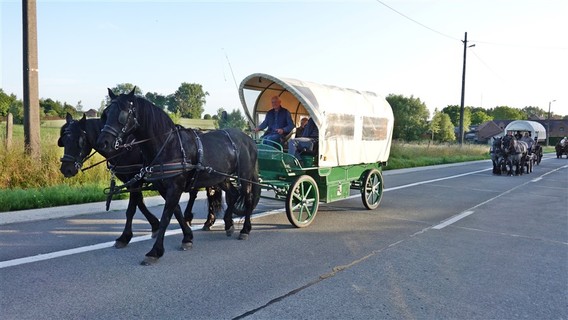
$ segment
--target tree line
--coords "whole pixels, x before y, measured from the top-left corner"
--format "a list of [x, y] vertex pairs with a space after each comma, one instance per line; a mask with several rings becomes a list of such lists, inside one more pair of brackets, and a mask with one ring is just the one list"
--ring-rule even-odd
[[[460, 117], [460, 106], [450, 105], [440, 110], [436, 109], [431, 118], [429, 110], [424, 102], [414, 96], [406, 97], [402, 95], [390, 94], [386, 98], [392, 108], [394, 115], [394, 126], [393, 139], [408, 141], [415, 141], [427, 139], [443, 142], [451, 142], [456, 140], [455, 127], [459, 127]], [[206, 97], [210, 94], [200, 84], [183, 82], [174, 93], [165, 95], [155, 92], [144, 92], [141, 88], [129, 83], [117, 84], [112, 90], [116, 93], [127, 93], [135, 89], [135, 94], [142, 96], [169, 113], [172, 118], [179, 118], [202, 119]], [[477, 125], [490, 120], [524, 120], [535, 117], [545, 120], [548, 116], [548, 112], [538, 107], [530, 106], [519, 109], [506, 106], [499, 106], [489, 109], [467, 106], [464, 110], [463, 128], [466, 133], [471, 125]], [[75, 117], [85, 111], [80, 100], [75, 106], [48, 98], [40, 100], [40, 118], [64, 118], [68, 112]], [[7, 94], [0, 87], [0, 117], [5, 118], [9, 112], [13, 115], [14, 123], [23, 124], [23, 102], [13, 94]], [[239, 108], [229, 113], [220, 107], [215, 115], [204, 114], [203, 119], [212, 119], [217, 120], [217, 127], [222, 128], [232, 127], [243, 129], [247, 128], [247, 122], [241, 113]], [[97, 111], [101, 112], [110, 102], [108, 95], [101, 103]], [[568, 116], [551, 115], [553, 119], [567, 119]]]
[[[440, 110], [435, 109], [434, 113], [431, 118], [429, 110], [426, 105], [418, 98], [412, 97], [405, 97], [401, 95], [390, 94], [386, 98], [392, 108], [394, 116], [394, 122], [393, 139], [408, 141], [415, 141], [428, 139], [441, 142], [451, 142], [456, 141], [455, 127], [459, 127], [460, 121], [460, 106], [456, 105], [450, 105]], [[465, 106], [464, 111], [463, 122], [464, 134], [468, 132], [470, 126], [478, 125], [491, 120], [526, 120], [531, 118], [548, 119], [548, 112], [539, 107], [531, 106], [527, 106], [521, 109], [514, 108], [507, 106], [499, 106], [487, 109], [479, 107]], [[568, 119], [568, 116], [561, 116], [552, 114], [550, 118], [557, 119]]]

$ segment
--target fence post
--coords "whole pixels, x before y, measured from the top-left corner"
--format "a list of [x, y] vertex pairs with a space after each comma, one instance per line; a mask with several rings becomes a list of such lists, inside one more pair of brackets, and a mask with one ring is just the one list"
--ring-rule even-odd
[[5, 140], [6, 149], [8, 150], [10, 149], [12, 145], [13, 131], [13, 115], [10, 113], [8, 113], [6, 119], [6, 142]]

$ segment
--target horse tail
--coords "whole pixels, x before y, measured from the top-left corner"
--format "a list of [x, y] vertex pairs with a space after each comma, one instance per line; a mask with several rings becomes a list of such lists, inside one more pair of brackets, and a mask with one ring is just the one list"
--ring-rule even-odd
[[221, 211], [222, 209], [222, 192], [220, 187], [216, 186], [212, 187], [207, 188], [208, 197], [209, 209], [210, 212], [214, 212], [216, 213]]

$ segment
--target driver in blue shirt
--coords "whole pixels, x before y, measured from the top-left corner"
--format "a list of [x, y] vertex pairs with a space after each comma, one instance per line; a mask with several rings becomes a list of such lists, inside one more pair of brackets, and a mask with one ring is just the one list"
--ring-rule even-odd
[[281, 100], [277, 95], [271, 98], [272, 109], [268, 111], [264, 120], [259, 126], [255, 128], [255, 132], [265, 129], [267, 129], [261, 138], [282, 144], [284, 141], [284, 137], [293, 130], [295, 126], [290, 113], [288, 110], [281, 106]]

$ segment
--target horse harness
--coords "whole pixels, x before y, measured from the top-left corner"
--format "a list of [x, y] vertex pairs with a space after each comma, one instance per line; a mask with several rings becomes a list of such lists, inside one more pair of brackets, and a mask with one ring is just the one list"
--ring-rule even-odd
[[[127, 189], [134, 184], [143, 179], [147, 182], [151, 183], [159, 180], [171, 178], [178, 176], [187, 172], [194, 171], [188, 184], [189, 188], [193, 189], [200, 173], [204, 171], [210, 174], [216, 174], [236, 179], [237, 181], [242, 180], [238, 177], [230, 174], [218, 171], [211, 167], [203, 165], [203, 145], [200, 136], [196, 130], [190, 130], [194, 136], [197, 149], [197, 160], [194, 165], [187, 157], [186, 152], [183, 146], [180, 131], [186, 129], [178, 125], [167, 133], [168, 136], [156, 155], [148, 166], [138, 166], [139, 171], [132, 179], [120, 186], [116, 186], [111, 180], [111, 186], [108, 191], [108, 198], [117, 193], [127, 192], [122, 190]], [[178, 138], [182, 159], [178, 161], [167, 163], [155, 163], [175, 133]], [[240, 159], [238, 149], [229, 134], [226, 130], [220, 130], [225, 134], [237, 156], [237, 173]], [[130, 144], [117, 146], [117, 148], [124, 148], [132, 146], [134, 144], [145, 142], [149, 139], [134, 142]]]

